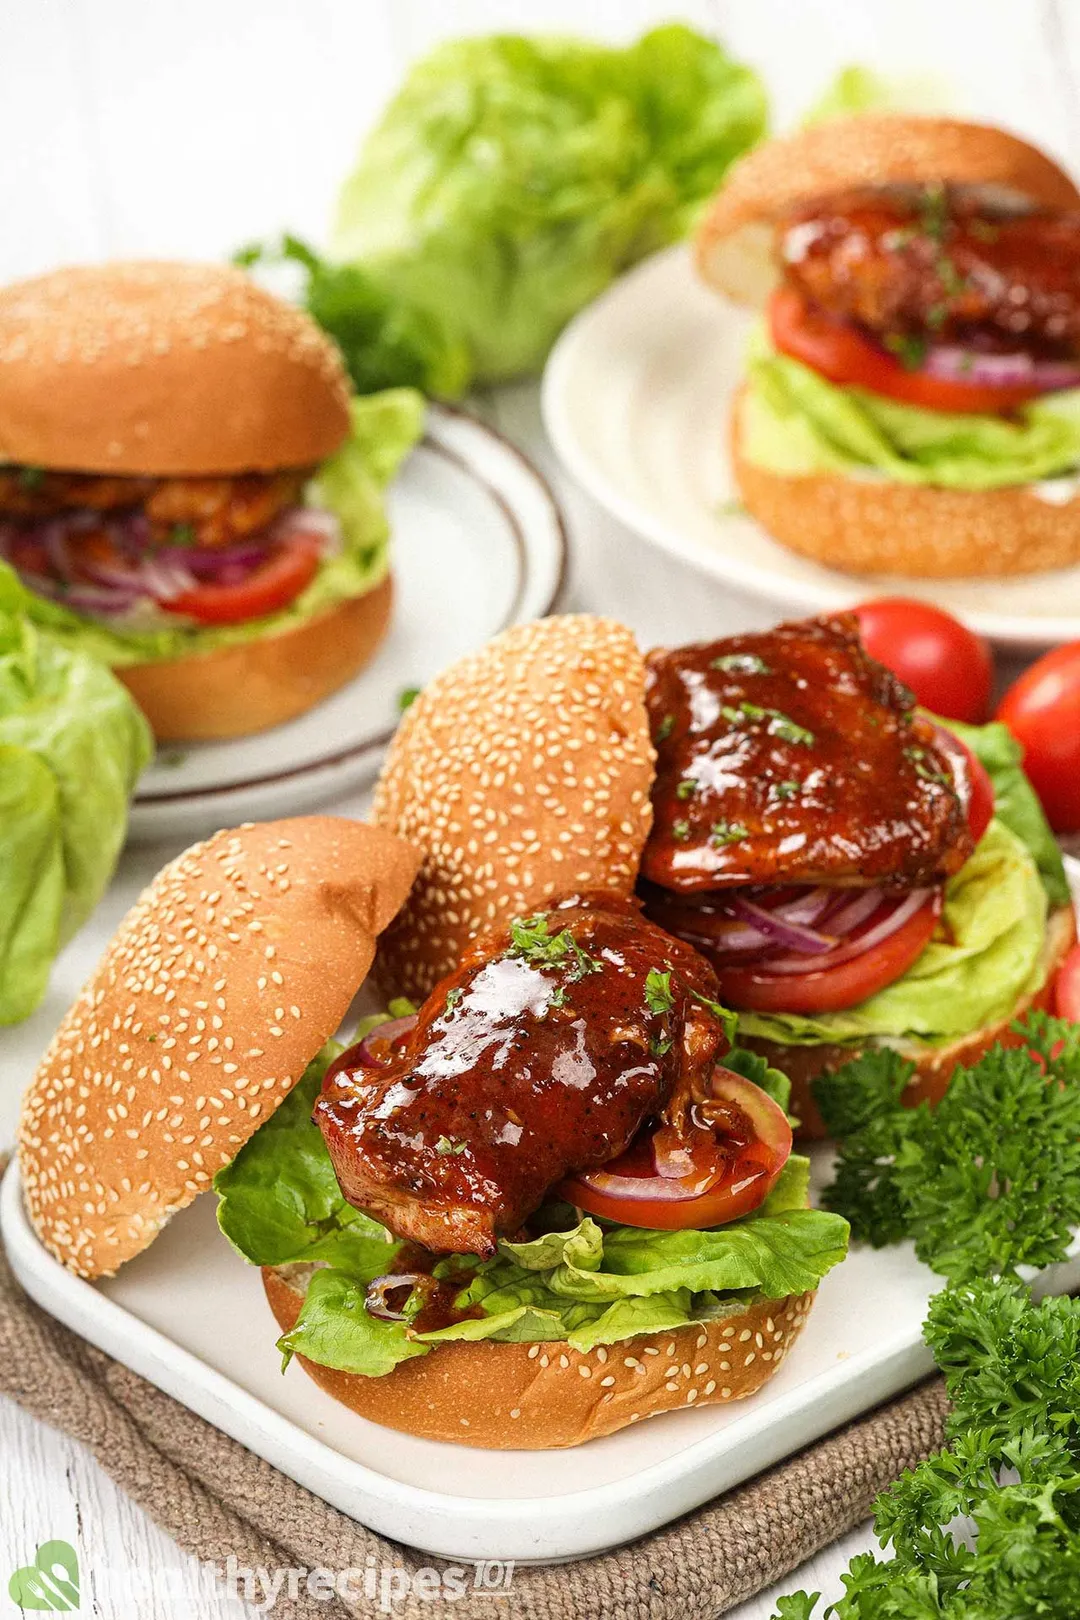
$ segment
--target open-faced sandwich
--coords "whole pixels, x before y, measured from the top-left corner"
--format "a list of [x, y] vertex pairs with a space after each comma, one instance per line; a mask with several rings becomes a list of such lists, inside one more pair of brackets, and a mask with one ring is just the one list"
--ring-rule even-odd
[[[652, 768], [643, 661], [623, 627], [582, 616], [517, 628], [434, 682], [406, 723], [379, 790], [379, 818], [411, 825], [418, 847], [394, 830], [318, 816], [224, 831], [167, 866], [132, 911], [47, 1052], [21, 1112], [19, 1154], [29, 1214], [48, 1249], [85, 1278], [107, 1274], [145, 1249], [168, 1218], [215, 1182], [222, 1232], [262, 1272], [285, 1352], [364, 1417], [433, 1439], [524, 1449], [572, 1445], [669, 1410], [750, 1396], [783, 1364], [822, 1278], [845, 1254], [846, 1222], [807, 1205], [808, 1161], [793, 1152], [785, 1078], [737, 1045], [709, 962], [645, 918], [633, 890], [649, 829]], [[382, 983], [424, 998], [418, 1011], [392, 1000], [345, 1053], [327, 1045], [369, 969], [380, 933]]]
[[882, 114], [833, 120], [761, 146], [737, 164], [699, 229], [696, 258], [703, 277], [729, 297], [765, 310], [734, 411], [731, 436], [736, 482], [747, 510], [789, 548], [838, 569], [913, 576], [1005, 575], [1064, 566], [1080, 561], [1080, 192], [1055, 163], [1026, 143], [997, 129], [948, 119]]
[[390, 618], [391, 582], [383, 489], [421, 430], [422, 398], [408, 388], [351, 399], [339, 353], [308, 316], [271, 296], [237, 269], [142, 261], [62, 270], [0, 289], [0, 551], [31, 592], [34, 615], [62, 640], [110, 664], [133, 693], [160, 740], [224, 737], [261, 730], [307, 710], [352, 677], [380, 644]]

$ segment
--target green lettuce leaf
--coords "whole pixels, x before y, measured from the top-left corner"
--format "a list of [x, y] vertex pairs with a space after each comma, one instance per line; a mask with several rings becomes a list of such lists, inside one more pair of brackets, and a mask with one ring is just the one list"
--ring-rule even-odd
[[8, 567], [0, 563], [0, 1025], [27, 1017], [42, 998], [54, 956], [92, 912], [110, 880], [126, 833], [130, 795], [153, 747], [147, 724], [126, 691], [103, 666], [61, 645], [26, 617], [30, 599]]
[[389, 565], [389, 533], [383, 494], [400, 463], [423, 431], [424, 398], [413, 389], [403, 388], [351, 400], [352, 433], [343, 446], [319, 468], [307, 492], [309, 500], [334, 512], [342, 524], [342, 552], [326, 561], [306, 589], [288, 606], [268, 616], [229, 625], [124, 631], [92, 621], [59, 604], [35, 596], [30, 598], [31, 615], [69, 648], [89, 654], [114, 667], [205, 652], [288, 631], [345, 600], [365, 593], [383, 580]]
[[1080, 465], [1080, 389], [1049, 395], [1022, 408], [1009, 418], [926, 410], [856, 388], [833, 384], [802, 363], [773, 350], [762, 331], [750, 343], [748, 383], [740, 417], [742, 450], [748, 460], [783, 476], [796, 477], [835, 473], [962, 490], [983, 490], [1038, 482], [1074, 473]]
[[216, 1174], [213, 1187], [219, 1196], [218, 1224], [225, 1237], [248, 1261], [261, 1266], [320, 1261], [344, 1267], [364, 1282], [387, 1271], [394, 1251], [386, 1229], [344, 1201], [321, 1135], [310, 1116], [327, 1068], [342, 1048], [330, 1041], [309, 1065], [299, 1083], [230, 1163]]
[[537, 369], [562, 326], [626, 267], [686, 233], [734, 158], [757, 140], [766, 128], [765, 96], [757, 74], [733, 61], [718, 44], [680, 24], [655, 29], [625, 49], [570, 39], [503, 35], [448, 41], [414, 67], [366, 142], [341, 194], [332, 241], [333, 257], [363, 272], [359, 280], [313, 272], [308, 304], [352, 356], [366, 329], [387, 330], [379, 299], [401, 300], [411, 338], [403, 347], [404, 376], [414, 379], [416, 354], [425, 362], [415, 323], [421, 310], [430, 322], [426, 349], [449, 368], [442, 387], [452, 394], [467, 382], [455, 363], [454, 342], [464, 345], [474, 382], [495, 381]]
[[1035, 861], [1051, 904], [1057, 906], [1069, 904], [1071, 896], [1060, 847], [1051, 830], [1034, 789], [1022, 768], [1023, 750], [1006, 726], [998, 722], [978, 727], [951, 720], [939, 722], [957, 735], [976, 755], [991, 777], [995, 801], [995, 816], [1022, 841]]
[[943, 1044], [971, 1031], [1007, 1019], [1019, 1000], [1041, 986], [1048, 900], [1035, 860], [1019, 837], [995, 817], [971, 858], [946, 886], [944, 926], [905, 975], [853, 1009], [817, 1015], [745, 1013], [739, 1015], [739, 1034], [790, 1044], [810, 1045], [865, 1041], [869, 1038], [914, 1038]]
[[314, 1061], [297, 1087], [216, 1179], [219, 1227], [246, 1259], [259, 1265], [316, 1264], [297, 1323], [280, 1341], [286, 1360], [296, 1351], [321, 1364], [374, 1377], [446, 1340], [568, 1341], [580, 1350], [744, 1311], [752, 1301], [812, 1289], [846, 1252], [847, 1224], [835, 1214], [806, 1208], [810, 1161], [793, 1154], [762, 1208], [740, 1221], [706, 1232], [651, 1232], [583, 1218], [564, 1204], [551, 1204], [538, 1214], [540, 1236], [523, 1243], [502, 1243], [492, 1260], [450, 1255], [435, 1267], [436, 1278], [459, 1287], [456, 1303], [477, 1313], [443, 1328], [423, 1332], [373, 1318], [363, 1309], [367, 1284], [392, 1270], [401, 1247], [378, 1225], [343, 1200], [321, 1134], [311, 1120], [312, 1107], [335, 1048], [331, 1044]]

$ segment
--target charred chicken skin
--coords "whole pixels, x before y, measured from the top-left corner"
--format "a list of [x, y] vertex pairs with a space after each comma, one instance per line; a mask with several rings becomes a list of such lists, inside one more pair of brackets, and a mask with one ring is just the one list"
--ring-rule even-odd
[[593, 895], [514, 922], [509, 933], [476, 943], [425, 1003], [404, 1047], [385, 1068], [363, 1067], [347, 1052], [329, 1071], [314, 1112], [345, 1197], [397, 1235], [436, 1252], [493, 1254], [499, 1237], [512, 1235], [567, 1173], [606, 1164], [620, 1155], [647, 1120], [687, 1117], [726, 1045], [712, 970], [697, 953], [644, 920], [634, 902]]
[[648, 656], [646, 704], [659, 757], [653, 795], [654, 824], [641, 867], [645, 879], [668, 890], [689, 893], [746, 885], [817, 884], [840, 886], [890, 885], [903, 890], [938, 881], [956, 871], [972, 851], [964, 811], [930, 725], [917, 716], [907, 689], [863, 651], [854, 617], [839, 615]]
[[1075, 360], [1080, 354], [1080, 215], [1044, 211], [1004, 214], [944, 186], [858, 190], [810, 201], [785, 214], [776, 227], [776, 253], [787, 283], [828, 316], [856, 324], [891, 347], [899, 340], [953, 343], [998, 354], [1022, 349], [1042, 359]]

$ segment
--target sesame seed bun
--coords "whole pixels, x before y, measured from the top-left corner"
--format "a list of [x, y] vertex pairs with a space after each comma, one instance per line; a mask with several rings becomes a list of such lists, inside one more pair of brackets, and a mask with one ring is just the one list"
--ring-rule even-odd
[[[548, 1449], [574, 1446], [664, 1412], [742, 1399], [757, 1392], [779, 1367], [806, 1320], [813, 1293], [754, 1303], [748, 1310], [720, 1321], [626, 1340], [581, 1353], [563, 1341], [536, 1343], [457, 1342], [439, 1345], [429, 1355], [404, 1362], [383, 1377], [366, 1377], [333, 1370], [299, 1357], [300, 1364], [324, 1391], [369, 1420], [428, 1439], [489, 1449]], [[264, 1290], [279, 1326], [286, 1333], [295, 1325], [313, 1268], [299, 1265], [263, 1269]]]
[[192, 1201], [281, 1103], [321, 1045], [335, 1032], [371, 964], [377, 936], [401, 905], [417, 867], [417, 857], [407, 844], [381, 829], [334, 817], [312, 816], [226, 830], [191, 848], [163, 869], [125, 918], [97, 969], [62, 1022], [24, 1098], [18, 1130], [18, 1153], [28, 1212], [42, 1243], [63, 1264], [85, 1278], [107, 1275], [148, 1246], [169, 1218]]
[[644, 703], [644, 664], [631, 632], [613, 620], [570, 614], [513, 627], [442, 672], [410, 706], [395, 736], [375, 792], [373, 819], [419, 848], [424, 860], [409, 900], [380, 944], [378, 972], [393, 993], [422, 998], [455, 965], [470, 937], [577, 890], [632, 893], [652, 817], [650, 793], [655, 763]]
[[1001, 577], [1067, 567], [1080, 562], [1080, 492], [1063, 501], [1045, 499], [1031, 484], [970, 492], [882, 479], [859, 479], [832, 473], [795, 477], [779, 474], [748, 459], [742, 449], [741, 412], [744, 390], [739, 391], [731, 418], [731, 461], [735, 482], [746, 510], [778, 541], [797, 553], [838, 571], [904, 578]]
[[0, 459], [44, 468], [120, 474], [177, 475], [225, 474], [305, 467], [320, 462], [338, 448], [349, 432], [346, 374], [338, 351], [305, 313], [275, 298], [237, 268], [162, 262], [127, 262], [69, 268], [0, 288]]
[[[1071, 905], [1054, 910], [1049, 919], [1043, 953], [1044, 980], [1038, 992], [1020, 999], [1008, 1016], [996, 1024], [971, 1032], [948, 1044], [934, 1046], [915, 1040], [890, 1043], [916, 1067], [903, 1098], [906, 1104], [913, 1107], [926, 1100], [934, 1106], [943, 1098], [956, 1067], [973, 1065], [994, 1046], [1023, 1046], [1024, 1040], [1011, 1026], [1033, 1009], [1050, 1010], [1055, 976], [1077, 937], [1075, 913]], [[860, 1047], [849, 1045], [795, 1046], [740, 1036], [740, 1043], [764, 1055], [768, 1061], [788, 1075], [792, 1084], [790, 1110], [800, 1121], [799, 1136], [806, 1139], [825, 1139], [828, 1134], [813, 1096], [812, 1082], [822, 1074], [835, 1071], [860, 1053]]]
[[890, 114], [864, 114], [818, 124], [759, 146], [735, 164], [699, 226], [695, 241], [696, 265], [706, 281], [733, 299], [756, 307], [762, 305], [778, 278], [772, 252], [772, 227], [775, 219], [797, 203], [862, 186], [947, 183], [986, 192], [1005, 205], [1071, 209], [1080, 206], [1080, 192], [1058, 165], [1029, 143], [994, 127], [945, 118]]
[[148, 719], [158, 741], [168, 742], [227, 738], [254, 733], [282, 723], [306, 711], [340, 688], [368, 663], [385, 636], [391, 615], [392, 585], [388, 575], [379, 584], [286, 632], [181, 658], [116, 668], [114, 673], [125, 684]]

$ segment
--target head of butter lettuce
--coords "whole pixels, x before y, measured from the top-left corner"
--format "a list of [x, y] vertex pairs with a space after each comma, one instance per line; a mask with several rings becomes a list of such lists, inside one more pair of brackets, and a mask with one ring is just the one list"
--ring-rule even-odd
[[765, 93], [757, 74], [731, 59], [719, 44], [680, 24], [657, 28], [625, 48], [565, 37], [499, 35], [450, 40], [414, 66], [365, 143], [340, 196], [330, 244], [333, 263], [321, 262], [295, 241], [286, 248], [309, 272], [308, 307], [338, 340], [360, 389], [407, 381], [452, 398], [472, 382], [498, 381], [538, 369], [561, 327], [629, 265], [685, 234], [733, 160], [762, 136], [766, 121]]
[[113, 871], [125, 835], [130, 794], [153, 749], [148, 726], [123, 686], [99, 662], [66, 647], [31, 622], [25, 611], [28, 597], [9, 568], [0, 563], [0, 1025], [14, 1023], [29, 1015], [43, 998], [53, 957], [96, 907]]
[[896, 401], [860, 388], [836, 385], [793, 358], [776, 351], [760, 328], [751, 339], [746, 387], [739, 406], [740, 451], [748, 461], [778, 475], [794, 478], [828, 474], [972, 491], [1023, 485], [1073, 475], [1080, 469], [1080, 389], [1049, 394], [1017, 410], [1010, 417], [942, 412]]
[[[219, 1225], [230, 1242], [249, 1262], [270, 1266], [294, 1264], [314, 1266], [298, 1321], [279, 1343], [286, 1359], [297, 1352], [324, 1366], [374, 1378], [453, 1339], [511, 1342], [567, 1341], [579, 1350], [737, 1314], [755, 1301], [811, 1290], [846, 1253], [848, 1224], [832, 1213], [807, 1208], [808, 1160], [792, 1155], [769, 1199], [756, 1213], [711, 1231], [655, 1232], [582, 1218], [566, 1204], [550, 1204], [533, 1221], [539, 1235], [526, 1242], [502, 1242], [495, 1257], [479, 1263], [471, 1256], [447, 1257], [436, 1266], [436, 1277], [462, 1280], [458, 1303], [479, 1313], [430, 1333], [375, 1318], [363, 1308], [368, 1283], [394, 1270], [398, 1244], [390, 1233], [343, 1200], [320, 1132], [310, 1116], [324, 1073], [337, 1048], [329, 1046], [310, 1066], [300, 1083], [233, 1161], [215, 1177]], [[787, 1081], [745, 1053], [746, 1071], [786, 1104]]]
[[1008, 1019], [1021, 999], [1040, 990], [1046, 978], [1045, 947], [1048, 909], [1070, 903], [1070, 892], [1059, 849], [1021, 764], [1021, 749], [1004, 725], [976, 727], [940, 721], [964, 740], [987, 768], [995, 791], [995, 816], [972, 856], [946, 886], [943, 925], [907, 973], [866, 1001], [848, 1010], [816, 1015], [740, 1013], [739, 1033], [791, 1045], [841, 1044], [896, 1039], [942, 1044]]
[[342, 550], [326, 560], [305, 590], [291, 603], [272, 614], [234, 624], [129, 631], [86, 618], [60, 604], [30, 595], [27, 612], [68, 648], [89, 654], [114, 667], [178, 658], [285, 632], [353, 597], [360, 596], [380, 583], [389, 569], [389, 531], [384, 495], [402, 460], [422, 433], [425, 407], [423, 396], [411, 388], [401, 388], [351, 400], [351, 431], [343, 446], [317, 469], [306, 491], [307, 502], [333, 512], [341, 522]]

